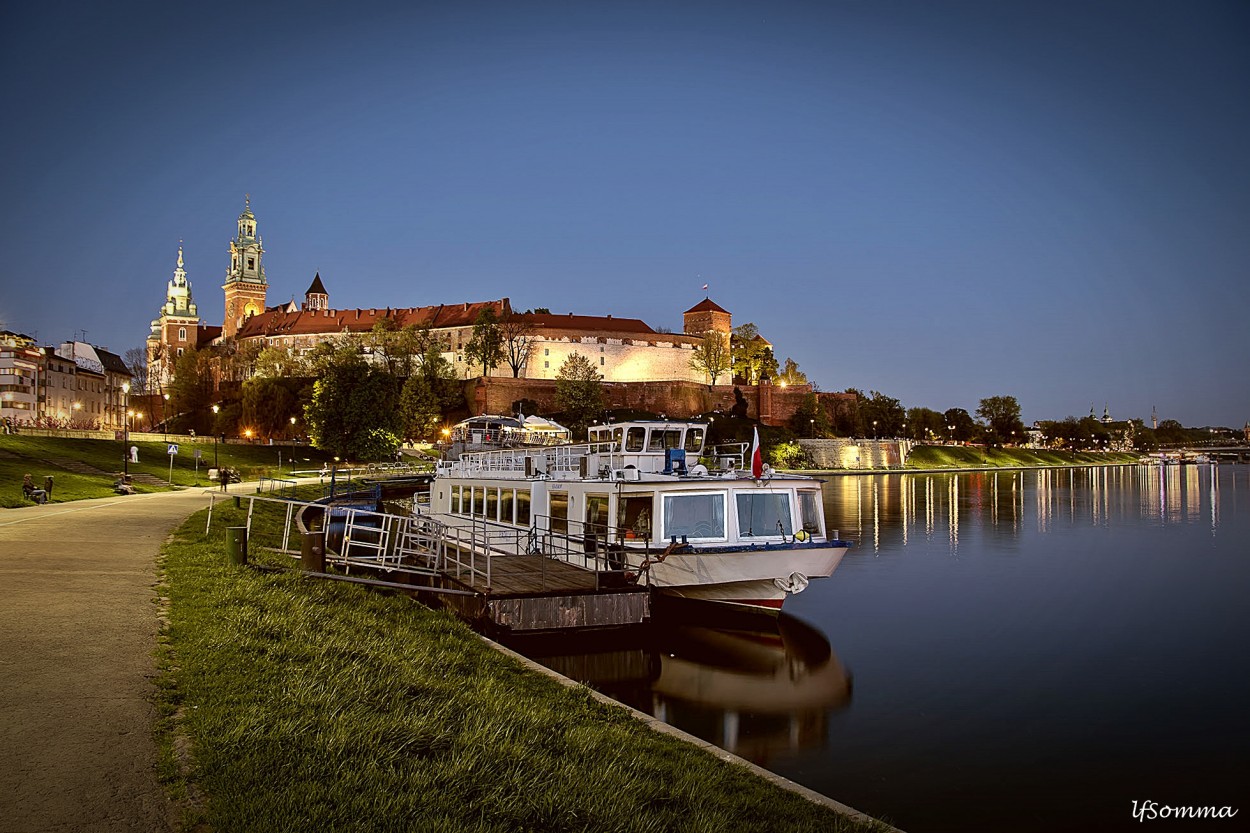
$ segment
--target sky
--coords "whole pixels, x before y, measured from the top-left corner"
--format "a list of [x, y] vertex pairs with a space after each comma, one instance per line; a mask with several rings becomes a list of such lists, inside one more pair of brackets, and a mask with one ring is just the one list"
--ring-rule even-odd
[[79, 336], [119, 354], [142, 345], [173, 273], [180, 240], [201, 317], [220, 325], [228, 248], [247, 193], [264, 241], [270, 304], [299, 299], [319, 272], [336, 308], [402, 307], [510, 298], [514, 307], [634, 318], [680, 332], [683, 312], [708, 294], [740, 323], [751, 322], [823, 390], [879, 391], [911, 407], [975, 409], [983, 397], [1014, 395], [1027, 421], [1097, 414], [1238, 427], [1250, 419], [1250, 280], [1250, 3], [1232, 2], [713, 2], [489, 2], [305, 4], [71, 3], [7, 3], [0, 15], [0, 152], [0, 325], [53, 344]]

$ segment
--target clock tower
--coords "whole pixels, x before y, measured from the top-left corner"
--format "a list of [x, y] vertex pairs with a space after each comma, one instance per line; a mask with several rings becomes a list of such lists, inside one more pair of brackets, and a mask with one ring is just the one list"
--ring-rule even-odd
[[262, 263], [263, 250], [261, 237], [257, 233], [256, 219], [250, 208], [250, 197], [245, 197], [245, 211], [239, 216], [237, 236], [229, 244], [230, 264], [223, 287], [225, 295], [225, 312], [222, 331], [223, 337], [233, 337], [247, 317], [264, 312], [267, 287], [267, 283]]

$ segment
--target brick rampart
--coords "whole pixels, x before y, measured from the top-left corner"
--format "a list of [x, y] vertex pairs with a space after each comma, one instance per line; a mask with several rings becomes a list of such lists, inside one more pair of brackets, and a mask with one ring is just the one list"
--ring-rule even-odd
[[[782, 387], [766, 383], [759, 385], [707, 385], [684, 380], [646, 382], [603, 382], [605, 407], [642, 410], [677, 418], [683, 418], [716, 410], [731, 412], [735, 404], [735, 386], [747, 404], [747, 416], [773, 426], [786, 425], [811, 390], [809, 385]], [[539, 405], [540, 413], [558, 412], [555, 396], [556, 381], [505, 377], [489, 377], [466, 381], [466, 400], [474, 404], [474, 414], [506, 414], [511, 412], [512, 403], [529, 398]], [[832, 413], [838, 402], [849, 394], [817, 393], [821, 403]]]
[[902, 467], [913, 445], [909, 440], [859, 440], [847, 438], [801, 439], [797, 441], [817, 469], [877, 469]]

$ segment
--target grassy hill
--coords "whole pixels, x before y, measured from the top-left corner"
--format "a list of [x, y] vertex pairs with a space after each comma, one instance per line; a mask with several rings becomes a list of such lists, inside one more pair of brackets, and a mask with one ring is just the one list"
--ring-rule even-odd
[[[30, 504], [21, 491], [22, 475], [29, 474], [41, 488], [47, 475], [54, 478], [53, 502], [112, 496], [115, 475], [122, 470], [122, 442], [106, 440], [19, 435], [0, 435], [0, 507], [16, 507]], [[333, 458], [312, 447], [220, 444], [215, 451], [220, 466], [239, 470], [245, 480], [265, 476], [279, 476], [278, 453], [282, 455], [282, 473], [291, 472], [293, 456], [296, 469], [317, 469]], [[173, 462], [173, 482], [175, 486], [208, 486], [207, 470], [214, 465], [214, 445], [208, 444], [181, 444]], [[170, 475], [170, 459], [165, 441], [133, 441], [139, 449], [139, 463], [129, 463], [130, 474], [145, 474], [168, 483]], [[138, 492], [164, 491], [171, 487], [135, 481]], [[202, 452], [197, 471], [193, 454], [196, 447]]]
[[972, 468], [1003, 467], [1113, 465], [1136, 463], [1140, 455], [1132, 453], [1102, 452], [1073, 452], [1014, 448], [992, 448], [949, 446], [918, 446], [907, 458], [906, 469]]

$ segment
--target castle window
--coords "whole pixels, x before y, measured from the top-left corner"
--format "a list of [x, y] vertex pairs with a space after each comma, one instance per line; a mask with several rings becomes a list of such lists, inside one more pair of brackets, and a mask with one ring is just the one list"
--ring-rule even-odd
[[248, 269], [253, 269], [254, 267], [254, 258], [252, 258], [248, 257], [247, 263]]
[[600, 362], [601, 366], [605, 366], [605, 357], [601, 356], [600, 358]]
[[182, 356], [184, 352], [184, 348], [178, 348], [177, 351], [177, 356], [181, 357]]
[[544, 368], [549, 370], [550, 366], [550, 362], [548, 361], [544, 361]]
[[186, 328], [179, 328], [178, 337], [180, 341], [186, 341], [187, 336], [186, 335]]

